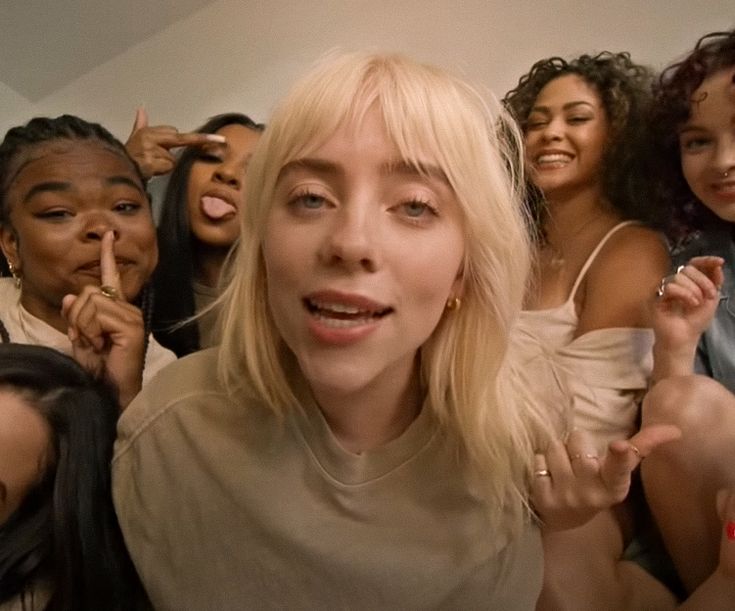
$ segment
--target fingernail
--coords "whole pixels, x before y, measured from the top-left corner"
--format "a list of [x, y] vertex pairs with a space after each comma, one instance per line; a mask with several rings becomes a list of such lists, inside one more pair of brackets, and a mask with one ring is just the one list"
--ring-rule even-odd
[[727, 522], [725, 526], [727, 538], [732, 541], [735, 540], [735, 521], [731, 520]]
[[208, 141], [220, 143], [226, 143], [226, 139], [225, 136], [218, 134], [206, 134], [205, 136]]

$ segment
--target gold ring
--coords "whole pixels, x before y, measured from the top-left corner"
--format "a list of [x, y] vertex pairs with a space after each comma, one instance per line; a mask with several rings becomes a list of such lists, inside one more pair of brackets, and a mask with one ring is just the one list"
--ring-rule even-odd
[[534, 475], [537, 477], [551, 477], [551, 472], [547, 469], [546, 469], [535, 470]]
[[101, 294], [110, 299], [114, 300], [119, 298], [119, 293], [116, 288], [109, 285], [101, 285], [100, 290]]

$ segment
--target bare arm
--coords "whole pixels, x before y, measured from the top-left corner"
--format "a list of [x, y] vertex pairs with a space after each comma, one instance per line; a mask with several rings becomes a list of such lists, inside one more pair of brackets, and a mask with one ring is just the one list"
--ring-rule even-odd
[[661, 237], [652, 230], [637, 226], [623, 228], [609, 240], [588, 271], [582, 290], [581, 301], [578, 301], [579, 311], [579, 324], [575, 335], [579, 336], [593, 330], [620, 327], [646, 328], [652, 326], [650, 302], [662, 278], [670, 268], [670, 261], [666, 247]]

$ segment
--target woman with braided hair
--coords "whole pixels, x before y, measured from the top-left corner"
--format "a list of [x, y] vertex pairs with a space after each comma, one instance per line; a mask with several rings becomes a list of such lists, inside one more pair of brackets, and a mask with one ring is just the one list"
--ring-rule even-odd
[[137, 394], [143, 381], [176, 357], [148, 337], [143, 314], [136, 302], [146, 309], [143, 289], [155, 268], [157, 257], [155, 231], [141, 173], [121, 144], [101, 126], [67, 115], [56, 118], [35, 118], [24, 126], [10, 129], [0, 146], [0, 246], [4, 254], [3, 267], [13, 278], [0, 278], [0, 316], [3, 341], [46, 345], [70, 354], [95, 374], [104, 375], [117, 387], [123, 408]]

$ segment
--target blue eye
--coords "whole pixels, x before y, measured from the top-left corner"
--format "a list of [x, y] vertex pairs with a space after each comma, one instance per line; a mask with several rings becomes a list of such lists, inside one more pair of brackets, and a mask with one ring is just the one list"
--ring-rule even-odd
[[431, 210], [428, 204], [420, 201], [414, 201], [403, 204], [403, 208], [408, 217], [417, 218], [421, 216], [428, 211], [432, 211]]
[[312, 193], [307, 192], [297, 196], [292, 200], [291, 204], [310, 210], [315, 210], [324, 206], [326, 202], [325, 198]]

